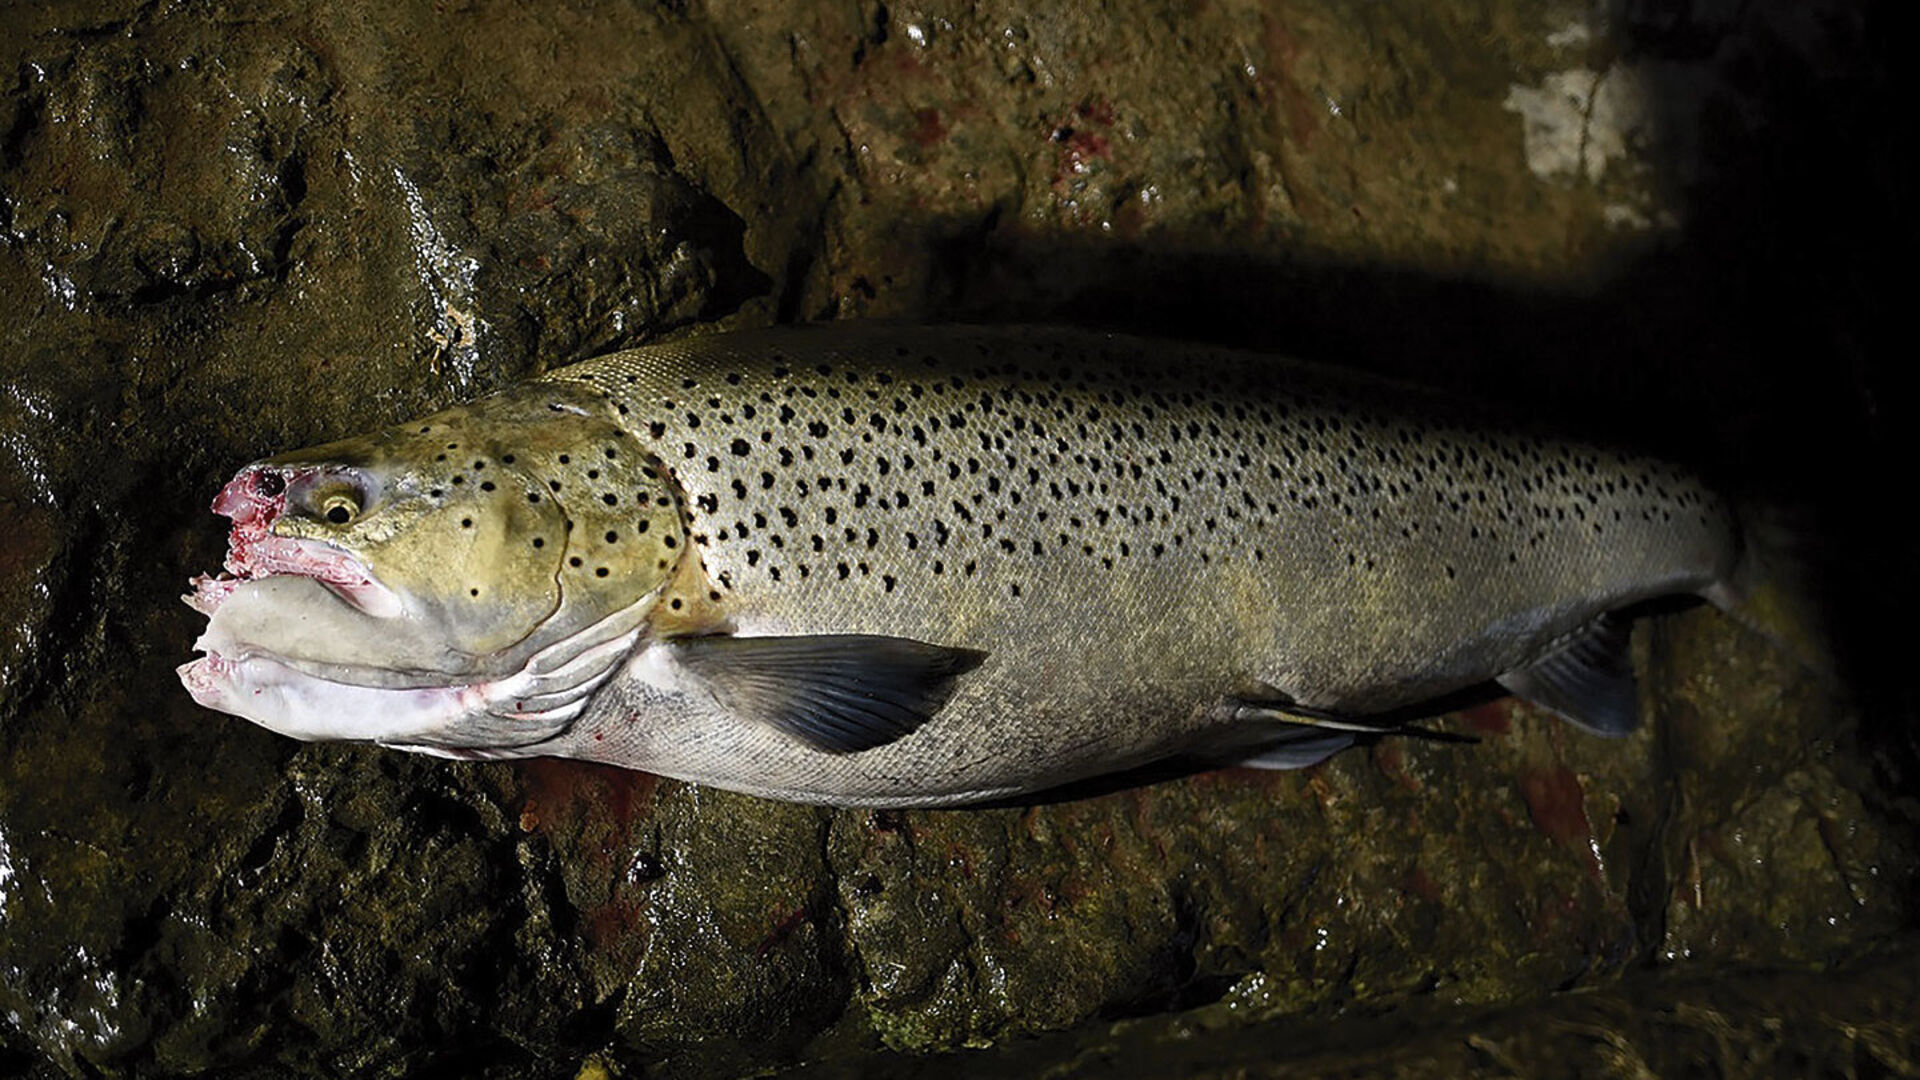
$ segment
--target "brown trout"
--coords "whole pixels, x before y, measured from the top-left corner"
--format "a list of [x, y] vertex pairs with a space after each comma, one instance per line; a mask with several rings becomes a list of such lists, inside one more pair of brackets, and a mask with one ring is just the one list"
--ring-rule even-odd
[[1656, 460], [1535, 434], [1439, 395], [1299, 361], [1057, 329], [837, 325], [703, 337], [603, 356], [406, 425], [256, 462], [239, 471], [213, 505], [233, 521], [225, 574], [197, 578], [187, 601], [210, 619], [180, 677], [197, 701], [299, 739], [354, 739], [454, 758], [579, 757], [785, 800], [874, 806], [955, 804], [1027, 793], [1177, 755], [1282, 768], [1318, 762], [1364, 731], [1389, 730], [1436, 698], [1492, 680], [1602, 735], [1632, 730], [1636, 702], [1622, 608], [1675, 593], [1726, 600], [1742, 548], [1729, 506], [1684, 471]]

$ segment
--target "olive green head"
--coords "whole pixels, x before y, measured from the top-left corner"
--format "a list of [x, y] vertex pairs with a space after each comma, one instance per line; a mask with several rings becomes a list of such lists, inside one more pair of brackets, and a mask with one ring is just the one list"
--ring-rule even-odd
[[[249, 582], [284, 574], [313, 579], [296, 587], [284, 583], [243, 632], [264, 648], [307, 666], [379, 667], [427, 677], [488, 675], [510, 668], [537, 649], [644, 599], [670, 578], [686, 549], [677, 497], [662, 469], [586, 395], [550, 387], [523, 387], [382, 431], [266, 459], [242, 471], [215, 507], [235, 520], [228, 569]], [[229, 613], [245, 586], [220, 599], [213, 626], [225, 620], [239, 633], [246, 607]]]

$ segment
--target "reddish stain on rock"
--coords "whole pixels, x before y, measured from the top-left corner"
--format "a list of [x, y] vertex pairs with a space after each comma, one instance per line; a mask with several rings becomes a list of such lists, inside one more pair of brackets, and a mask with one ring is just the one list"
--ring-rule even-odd
[[1512, 727], [1510, 718], [1504, 704], [1496, 702], [1460, 710], [1458, 714], [1472, 730], [1485, 734], [1510, 734]]
[[1584, 791], [1576, 774], [1565, 765], [1530, 766], [1522, 770], [1518, 780], [1534, 824], [1555, 841], [1581, 854], [1597, 885], [1605, 885], [1593, 830], [1584, 805]]
[[1398, 786], [1409, 793], [1418, 793], [1423, 789], [1419, 781], [1408, 769], [1403, 749], [1400, 744], [1389, 739], [1376, 744], [1371, 751], [1371, 757], [1376, 768]]
[[1296, 770], [1261, 769], [1248, 766], [1232, 765], [1196, 774], [1190, 782], [1202, 788], [1219, 787], [1229, 789], [1244, 787], [1271, 789], [1282, 787], [1297, 789]]
[[1105, 98], [1095, 98], [1078, 105], [1067, 119], [1052, 128], [1048, 138], [1061, 147], [1060, 173], [1055, 182], [1056, 189], [1070, 176], [1086, 172], [1094, 160], [1110, 161], [1112, 157], [1111, 138], [1097, 129], [1110, 128], [1116, 119], [1113, 107]]
[[1069, 126], [1054, 129], [1051, 138], [1063, 146], [1063, 167], [1072, 173], [1084, 171], [1092, 159], [1111, 160], [1111, 140], [1101, 134]]
[[1442, 901], [1444, 894], [1440, 888], [1422, 868], [1414, 867], [1407, 876], [1406, 889], [1423, 900], [1436, 903]]
[[1319, 130], [1316, 105], [1295, 79], [1291, 69], [1296, 66], [1301, 50], [1300, 43], [1286, 24], [1271, 15], [1263, 15], [1262, 20], [1267, 56], [1267, 65], [1259, 80], [1271, 93], [1270, 105], [1276, 105], [1284, 118], [1286, 133], [1301, 147], [1308, 145]]
[[975, 877], [973, 852], [964, 845], [957, 843], [949, 843], [946, 850], [946, 865], [965, 880], [971, 880]]
[[1103, 97], [1089, 98], [1076, 107], [1075, 112], [1083, 121], [1105, 127], [1110, 127], [1115, 123], [1116, 113], [1111, 101]]
[[798, 929], [807, 922], [807, 909], [803, 905], [793, 910], [776, 923], [756, 949], [756, 958], [764, 960], [770, 952], [782, 944]]
[[527, 793], [519, 822], [523, 830], [570, 831], [589, 824], [608, 830], [614, 836], [624, 835], [649, 805], [658, 780], [654, 775], [602, 764], [543, 757], [519, 761], [519, 774]]
[[920, 147], [929, 147], [944, 140], [948, 133], [948, 128], [943, 122], [939, 110], [935, 108], [921, 108], [914, 113], [915, 127], [909, 134], [909, 138]]

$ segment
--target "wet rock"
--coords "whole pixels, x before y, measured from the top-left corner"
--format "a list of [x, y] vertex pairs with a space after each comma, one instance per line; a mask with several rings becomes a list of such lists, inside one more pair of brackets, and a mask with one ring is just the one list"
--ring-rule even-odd
[[[1803, 1045], [1820, 1061], [1911, 1063], [1914, 1034], [1884, 1003], [1912, 996], [1888, 939], [1911, 930], [1917, 857], [1909, 696], [1864, 682], [1850, 704], [1717, 612], [1658, 616], [1637, 637], [1648, 725], [1626, 741], [1592, 740], [1514, 702], [1491, 702], [1435, 724], [1476, 744], [1390, 739], [1305, 772], [1160, 775], [1011, 808], [873, 813], [784, 806], [579, 763], [457, 764], [345, 746], [303, 747], [191, 705], [172, 677], [199, 623], [174, 595], [223, 550], [205, 500], [245, 460], [380, 425], [564, 362], [697, 324], [851, 315], [1059, 319], [1330, 355], [1571, 418], [1838, 507], [1884, 505], [1873, 479], [1900, 411], [1864, 344], [1895, 304], [1846, 244], [1873, 233], [1875, 202], [1809, 165], [1891, 137], [1849, 119], [1880, 69], [1851, 7], [1760, 4], [1672, 18], [1519, 5], [1215, 6], [987, 4], [960, 16], [913, 6], [737, 2], [688, 10], [231, 6], [49, 5], [9, 12], [0, 52], [0, 422], [0, 1071], [87, 1074], [741, 1073], [792, 1061], [1010, 1044], [1059, 1029], [1082, 1060], [1233, 1072], [1345, 1015], [1314, 1068], [1386, 1068], [1383, 1031], [1463, 1071], [1592, 1058], [1597, 1071], [1696, 1059], [1762, 1072]], [[1914, 591], [1898, 537], [1847, 543], [1891, 610]], [[1772, 992], [1721, 992], [1719, 974], [1786, 965]], [[1845, 1039], [1793, 1007], [1831, 989]]]
[[35, 460], [24, 436], [33, 402], [11, 402], [0, 420], [13, 435], [3, 447], [11, 458], [0, 472], [0, 520], [7, 521], [8, 543], [0, 553], [0, 595], [7, 597], [7, 625], [0, 629], [0, 727], [4, 727], [9, 713], [33, 690], [49, 660], [43, 651], [56, 598], [65, 588], [63, 555], [68, 534], [45, 490], [34, 490], [42, 481], [34, 475]]
[[1449, 1077], [1486, 1074], [1627, 1077], [1709, 1072], [1715, 1075], [1764, 1077], [1804, 1071], [1859, 1072], [1903, 1076], [1914, 1072], [1914, 1022], [1909, 1004], [1915, 984], [1910, 941], [1880, 959], [1825, 973], [1735, 969], [1709, 980], [1696, 975], [1631, 979], [1612, 987], [1501, 1009], [1415, 1006], [1384, 1014], [1247, 1022], [1243, 1009], [1264, 994], [1263, 981], [1251, 976], [1218, 1003], [1178, 1013], [1124, 1020], [981, 1052], [930, 1059], [893, 1055], [857, 1063], [822, 1061], [783, 1074], [797, 1080], [912, 1072], [918, 1076], [1035, 1075], [1087, 1078], [1174, 1074], [1198, 1077]]
[[1920, 870], [1916, 850], [1884, 825], [1887, 810], [1870, 805], [1877, 788], [1849, 781], [1847, 729], [1836, 730], [1822, 689], [1801, 669], [1774, 650], [1713, 648], [1702, 634], [1680, 634], [1660, 649], [1661, 708], [1668, 710], [1671, 781], [1676, 800], [1664, 855], [1672, 880], [1664, 918], [1662, 956], [1728, 962], [1826, 962], [1911, 924], [1914, 911], [1908, 884]]
[[822, 843], [829, 816], [814, 808], [777, 804], [597, 765], [542, 760], [519, 770], [519, 822], [531, 846], [552, 860], [552, 879], [567, 921], [561, 934], [576, 950], [587, 994], [598, 1010], [596, 1036], [616, 1043], [626, 1055], [700, 1071], [730, 1072], [793, 1053], [839, 1014], [848, 994], [839, 912], [833, 902]]
[[[224, 1065], [333, 1074], [397, 1068], [427, 1046], [431, 1060], [489, 1060], [546, 1045], [570, 1054], [598, 999], [571, 966], [581, 953], [550, 854], [529, 849], [494, 788], [452, 773], [377, 754], [310, 756], [209, 720], [169, 686], [198, 621], [175, 600], [187, 573], [218, 564], [221, 537], [202, 507], [225, 473], [277, 447], [332, 436], [685, 321], [724, 316], [771, 287], [727, 202], [778, 206], [777, 159], [736, 160], [751, 121], [722, 132], [703, 124], [726, 100], [727, 73], [668, 82], [634, 75], [701, 66], [684, 28], [649, 16], [601, 28], [507, 21], [470, 36], [416, 20], [242, 7], [211, 15], [136, 9], [117, 16], [57, 7], [10, 15], [2, 68], [20, 79], [6, 98], [0, 277], [16, 304], [0, 326], [0, 506], [11, 518], [0, 569], [0, 1039], [9, 1053], [69, 1072], [137, 1067], [180, 1073]], [[572, 78], [555, 80], [535, 56], [542, 39], [606, 41], [597, 62], [573, 50]], [[687, 153], [685, 124], [700, 129], [700, 153]], [[519, 57], [506, 67], [468, 47]]]
[[97, 27], [98, 46], [84, 50], [37, 50], [24, 59], [25, 85], [13, 126], [8, 225], [14, 241], [33, 253], [47, 286], [66, 304], [94, 301], [148, 302], [179, 294], [206, 294], [272, 278], [284, 268], [306, 186], [298, 132], [312, 122], [305, 108], [314, 98], [312, 59], [291, 48], [205, 62], [180, 36], [178, 22], [137, 38], [122, 27]]

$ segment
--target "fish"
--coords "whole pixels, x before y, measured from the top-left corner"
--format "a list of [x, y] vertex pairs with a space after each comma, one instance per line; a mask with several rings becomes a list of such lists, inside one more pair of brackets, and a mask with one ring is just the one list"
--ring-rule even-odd
[[1734, 506], [1691, 472], [1660, 459], [1540, 432], [1499, 410], [1338, 367], [1227, 349], [1065, 329], [841, 323], [696, 336], [589, 359], [406, 424], [250, 463], [222, 488], [211, 508], [232, 521], [223, 572], [195, 577], [185, 601], [209, 619], [179, 677], [195, 701], [300, 740], [353, 740], [456, 759], [580, 758], [786, 801], [870, 807], [954, 805], [1017, 798], [1171, 759], [1303, 768], [1475, 687], [1504, 688], [1599, 736], [1625, 736], [1639, 719], [1629, 644], [1633, 613], [1656, 598], [1694, 596], [1732, 606], [1747, 556]]

